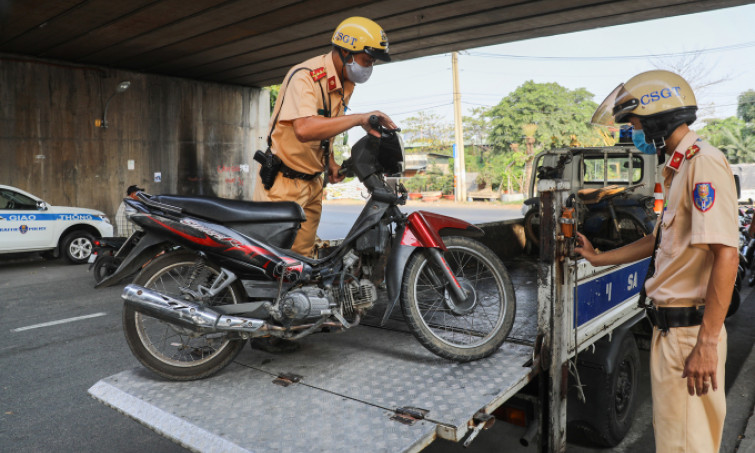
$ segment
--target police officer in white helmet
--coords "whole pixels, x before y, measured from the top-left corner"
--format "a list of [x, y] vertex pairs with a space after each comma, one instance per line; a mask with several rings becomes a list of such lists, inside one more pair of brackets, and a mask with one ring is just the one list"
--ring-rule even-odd
[[683, 78], [669, 71], [656, 70], [639, 74], [617, 87], [600, 106], [593, 117], [593, 123], [607, 125], [630, 122], [634, 128], [636, 144], [644, 152], [653, 152], [652, 144], [658, 152], [659, 164], [666, 160], [663, 172], [666, 205], [653, 234], [621, 248], [601, 253], [597, 252], [583, 235], [578, 234], [581, 245], [574, 249], [595, 266], [627, 263], [653, 256], [641, 298], [653, 327], [650, 367], [656, 452], [715, 452], [719, 450], [726, 410], [724, 380], [727, 340], [724, 322], [733, 291], [738, 263], [737, 197], [733, 174], [723, 153], [702, 139], [688, 127], [696, 120], [697, 103], [692, 90]]

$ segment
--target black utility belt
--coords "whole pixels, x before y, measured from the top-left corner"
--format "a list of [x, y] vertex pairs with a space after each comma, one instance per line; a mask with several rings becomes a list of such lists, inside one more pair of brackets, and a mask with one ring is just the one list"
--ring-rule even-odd
[[316, 173], [314, 174], [310, 174], [299, 172], [288, 167], [285, 164], [281, 163], [280, 170], [281, 174], [285, 177], [291, 179], [312, 180], [320, 176], [321, 172]]
[[664, 332], [671, 328], [696, 326], [701, 325], [704, 312], [704, 306], [699, 307], [651, 307], [646, 308], [647, 316], [652, 325]]

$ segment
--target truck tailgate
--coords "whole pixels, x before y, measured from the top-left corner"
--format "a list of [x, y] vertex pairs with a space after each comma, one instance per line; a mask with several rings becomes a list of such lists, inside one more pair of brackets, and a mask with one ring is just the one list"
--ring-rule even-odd
[[[457, 441], [464, 436], [475, 413], [484, 408], [490, 412], [524, 386], [532, 370], [527, 365], [532, 356], [532, 347], [507, 342], [491, 357], [471, 363], [461, 364], [438, 358], [423, 348], [409, 333], [366, 326], [361, 326], [341, 334], [315, 335], [304, 340], [300, 351], [290, 354], [270, 354], [246, 348], [232, 365], [214, 377], [202, 381], [172, 382], [161, 380], [144, 368], [128, 370], [101, 380], [88, 390], [93, 397], [186, 447], [198, 451], [298, 452], [303, 451], [419, 451], [438, 437]], [[393, 419], [396, 409], [403, 407], [427, 410], [424, 419], [411, 424]], [[282, 374], [297, 382], [284, 387], [273, 382]]]

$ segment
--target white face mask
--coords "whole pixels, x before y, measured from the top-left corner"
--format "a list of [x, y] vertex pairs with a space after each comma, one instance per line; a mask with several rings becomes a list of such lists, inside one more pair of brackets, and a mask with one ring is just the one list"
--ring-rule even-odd
[[345, 63], [346, 74], [349, 80], [357, 84], [365, 83], [370, 77], [372, 72], [373, 66], [364, 67], [359, 64], [353, 56], [351, 63]]

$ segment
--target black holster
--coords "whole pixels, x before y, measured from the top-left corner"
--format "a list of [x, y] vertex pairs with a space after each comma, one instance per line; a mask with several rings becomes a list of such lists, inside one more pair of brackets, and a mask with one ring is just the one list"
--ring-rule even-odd
[[271, 148], [266, 148], [268, 149], [264, 152], [257, 150], [254, 156], [254, 159], [261, 164], [259, 174], [265, 190], [269, 190], [273, 185], [277, 175], [280, 170], [282, 163], [281, 159], [271, 152]]

